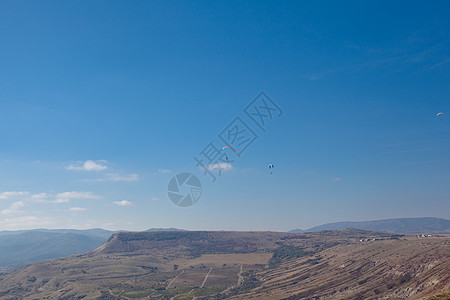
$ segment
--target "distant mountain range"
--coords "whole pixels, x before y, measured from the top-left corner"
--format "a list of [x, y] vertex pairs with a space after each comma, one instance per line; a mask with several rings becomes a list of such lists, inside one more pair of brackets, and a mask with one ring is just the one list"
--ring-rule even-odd
[[33, 232], [50, 233], [61, 233], [59, 234], [68, 233], [79, 234], [89, 236], [106, 238], [107, 239], [114, 233], [118, 231], [112, 231], [106, 230], [99, 228], [94, 228], [92, 229], [83, 230], [69, 229], [38, 229], [28, 230], [6, 231], [0, 231], [0, 237], [5, 236], [17, 235], [23, 233]]
[[4, 234], [0, 236], [0, 267], [4, 269], [13, 269], [33, 262], [67, 256], [74, 254], [81, 254], [91, 251], [104, 243], [108, 239], [101, 236], [68, 232], [61, 232], [30, 231], [14, 234]]
[[[17, 268], [28, 264], [34, 262], [68, 256], [75, 254], [82, 254], [94, 250], [106, 242], [111, 235], [120, 231], [111, 231], [98, 228], [85, 230], [63, 229], [42, 229], [9, 231], [0, 231], [0, 272], [3, 271]], [[146, 231], [180, 231], [180, 229], [171, 228], [167, 229], [161, 228], [153, 228]]]
[[369, 221], [353, 222], [342, 222], [330, 223], [314, 227], [307, 230], [296, 229], [289, 231], [294, 233], [313, 232], [325, 230], [341, 230], [347, 228], [354, 228], [363, 230], [383, 232], [392, 233], [413, 234], [436, 233], [450, 233], [450, 220], [440, 218], [428, 217], [422, 218], [400, 218]]

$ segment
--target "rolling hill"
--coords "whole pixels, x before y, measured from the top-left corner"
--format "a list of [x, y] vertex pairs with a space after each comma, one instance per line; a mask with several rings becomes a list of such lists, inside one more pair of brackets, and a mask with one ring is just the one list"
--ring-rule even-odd
[[450, 233], [450, 220], [440, 218], [428, 217], [422, 218], [400, 218], [369, 221], [353, 222], [342, 222], [330, 223], [314, 227], [307, 230], [296, 229], [289, 231], [295, 233], [312, 232], [326, 230], [341, 230], [347, 228], [354, 228], [358, 229], [391, 233], [412, 234], [443, 233]]
[[0, 268], [7, 269], [13, 269], [33, 262], [76, 254], [82, 254], [98, 247], [105, 242], [106, 238], [101, 236], [80, 234], [69, 232], [64, 233], [35, 231], [29, 231], [13, 234], [9, 234], [0, 236]]

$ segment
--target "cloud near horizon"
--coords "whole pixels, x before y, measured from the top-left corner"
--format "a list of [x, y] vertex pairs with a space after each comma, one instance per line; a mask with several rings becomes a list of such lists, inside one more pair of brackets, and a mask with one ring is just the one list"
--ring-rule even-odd
[[97, 182], [105, 182], [110, 181], [114, 182], [125, 181], [138, 181], [139, 179], [139, 175], [134, 173], [128, 174], [123, 175], [118, 173], [106, 173], [104, 177], [90, 180], [86, 180], [84, 181]]
[[25, 230], [36, 227], [38, 228], [42, 228], [42, 227], [54, 224], [55, 222], [46, 217], [42, 218], [36, 217], [38, 216], [34, 216], [28, 215], [30, 216], [25, 216], [9, 218], [0, 219], [0, 225], [1, 225], [3, 229], [10, 230]]
[[70, 201], [72, 199], [92, 199], [96, 200], [98, 199], [102, 199], [102, 197], [98, 195], [96, 195], [91, 192], [86, 192], [73, 191], [69, 192], [65, 192], [56, 194], [56, 200], [51, 201], [54, 203], [66, 203]]
[[233, 166], [229, 163], [215, 163], [207, 166], [205, 167], [209, 170], [213, 170], [228, 171], [233, 169]]
[[56, 195], [52, 194], [44, 193], [31, 194], [25, 191], [16, 192], [15, 190], [11, 192], [6, 192], [0, 193], [0, 200], [6, 200], [11, 199], [18, 200], [10, 204], [17, 203], [15, 204], [28, 202], [35, 203], [66, 203], [73, 199], [91, 199], [95, 200], [104, 198], [102, 196], [89, 192], [74, 191], [57, 193]]
[[0, 212], [0, 214], [4, 215], [8, 215], [16, 213], [20, 211], [20, 207], [21, 208], [25, 206], [25, 202], [23, 201], [17, 201], [19, 202], [15, 202], [11, 203], [9, 207], [4, 209]]
[[86, 171], [100, 171], [105, 170], [109, 167], [106, 166], [107, 161], [105, 160], [99, 160], [95, 161], [91, 160], [86, 160], [83, 164], [79, 165], [70, 165], [65, 169], [69, 170]]
[[79, 212], [88, 210], [86, 208], [78, 207], [72, 207], [68, 210], [71, 212]]
[[11, 192], [4, 192], [0, 193], [0, 199], [4, 199], [5, 200], [14, 197], [28, 196], [29, 194], [28, 192], [22, 191], [16, 192], [18, 191], [13, 191]]
[[125, 200], [121, 200], [123, 201], [114, 201], [113, 203], [118, 206], [129, 206], [133, 205], [133, 203], [129, 201]]

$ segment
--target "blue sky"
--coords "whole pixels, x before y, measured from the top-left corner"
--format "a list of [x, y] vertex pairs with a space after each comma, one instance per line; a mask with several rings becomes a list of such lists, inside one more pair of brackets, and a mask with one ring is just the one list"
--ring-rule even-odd
[[[197, 230], [285, 230], [310, 227], [328, 222], [428, 216], [450, 218], [450, 120], [435, 117], [438, 112], [450, 112], [450, 8], [448, 2], [386, 1], [307, 2], [239, 1], [170, 1], [0, 1], [0, 112], [0, 229], [57, 228], [93, 228], [142, 230], [153, 227], [174, 227]], [[223, 147], [218, 136], [235, 117], [240, 117], [259, 137], [213, 184], [193, 160], [211, 141]], [[189, 208], [178, 208], [167, 199], [167, 183], [180, 172], [191, 172], [201, 180], [204, 190], [199, 201]], [[245, 115], [244, 109], [262, 90], [284, 111], [280, 117], [274, 117], [263, 131]], [[276, 165], [273, 174], [266, 168], [269, 163]]]

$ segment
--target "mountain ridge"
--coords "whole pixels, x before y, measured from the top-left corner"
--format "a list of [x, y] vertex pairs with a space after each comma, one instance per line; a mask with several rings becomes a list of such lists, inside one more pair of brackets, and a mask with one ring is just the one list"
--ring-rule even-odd
[[[112, 231], [99, 228], [95, 228], [83, 230], [71, 229], [44, 229], [40, 229], [9, 231], [0, 231], [0, 271], [6, 271], [21, 267], [27, 264], [48, 259], [53, 259], [61, 257], [89, 252], [97, 248], [107, 241], [112, 235], [124, 231]], [[182, 231], [174, 228], [150, 228], [148, 232], [169, 231]]]
[[433, 217], [421, 217], [419, 218], [398, 218], [363, 221], [349, 221], [328, 223], [310, 228], [306, 230], [299, 229], [295, 229], [288, 231], [295, 233], [313, 232], [325, 230], [341, 230], [347, 228], [354, 228], [364, 230], [392, 233], [407, 234], [445, 233], [450, 233], [450, 220]]

